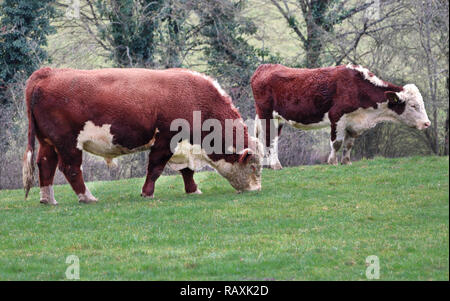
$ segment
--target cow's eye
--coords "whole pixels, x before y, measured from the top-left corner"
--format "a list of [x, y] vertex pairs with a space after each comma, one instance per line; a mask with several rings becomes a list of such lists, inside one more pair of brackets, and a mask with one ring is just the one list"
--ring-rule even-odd
[[418, 106], [414, 104], [411, 105], [413, 109], [418, 110]]

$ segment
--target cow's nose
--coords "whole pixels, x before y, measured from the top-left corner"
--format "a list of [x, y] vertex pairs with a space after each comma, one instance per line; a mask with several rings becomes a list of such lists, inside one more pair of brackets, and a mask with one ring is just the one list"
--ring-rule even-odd
[[431, 122], [429, 121], [426, 122], [422, 125], [424, 125], [424, 129], [428, 128], [431, 124]]

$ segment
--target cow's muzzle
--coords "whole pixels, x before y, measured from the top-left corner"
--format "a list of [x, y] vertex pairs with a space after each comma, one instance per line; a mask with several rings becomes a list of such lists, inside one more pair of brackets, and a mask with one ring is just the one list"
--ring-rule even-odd
[[429, 121], [424, 121], [426, 122], [422, 122], [418, 123], [417, 128], [420, 130], [424, 130], [431, 126], [431, 122]]

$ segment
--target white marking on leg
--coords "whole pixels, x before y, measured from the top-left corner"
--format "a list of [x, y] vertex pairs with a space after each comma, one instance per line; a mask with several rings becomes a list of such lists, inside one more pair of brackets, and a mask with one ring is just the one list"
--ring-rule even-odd
[[188, 193], [189, 194], [202, 194], [202, 191], [201, 190], [197, 188], [198, 189], [194, 192]]
[[40, 187], [40, 203], [53, 205], [57, 205], [58, 204], [54, 197], [54, 193], [53, 186], [51, 185], [46, 186]]
[[270, 147], [269, 148], [268, 154], [269, 164], [272, 169], [281, 169], [282, 167], [278, 157], [278, 142], [279, 138], [277, 135], [273, 140]]
[[328, 163], [333, 165], [337, 165], [338, 164], [337, 159], [337, 153], [334, 146], [334, 143], [338, 141], [337, 140], [333, 141], [330, 140], [330, 144], [331, 150], [330, 154], [328, 158]]
[[97, 202], [97, 198], [94, 197], [91, 193], [87, 186], [85, 192], [77, 195], [80, 203], [92, 203]]

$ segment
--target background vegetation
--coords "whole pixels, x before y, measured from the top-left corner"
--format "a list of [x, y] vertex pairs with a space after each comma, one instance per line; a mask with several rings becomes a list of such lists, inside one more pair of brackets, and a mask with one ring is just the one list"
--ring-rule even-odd
[[[449, 114], [448, 93], [449, 41], [448, 0], [442, 0], [244, 0], [24, 0], [0, 0], [0, 188], [18, 188], [21, 184], [21, 160], [25, 142], [27, 121], [23, 97], [25, 81], [32, 71], [42, 66], [81, 68], [87, 69], [107, 67], [136, 67], [157, 68], [186, 67], [215, 76], [233, 99], [244, 118], [254, 118], [253, 100], [248, 79], [260, 63], [275, 62], [294, 67], [317, 67], [351, 63], [364, 65], [382, 78], [397, 84], [415, 83], [421, 89], [432, 125], [427, 131], [421, 132], [398, 125], [387, 124], [379, 125], [357, 140], [353, 158], [369, 158], [379, 155], [387, 157], [418, 155], [448, 155], [448, 134]], [[328, 133], [324, 131], [307, 132], [285, 129], [280, 142], [280, 161], [285, 166], [319, 163], [324, 161], [328, 148]], [[108, 170], [102, 161], [87, 154], [84, 159], [84, 175], [87, 180], [107, 180], [142, 176], [145, 172], [147, 154], [141, 153], [120, 158], [120, 168]], [[62, 175], [58, 174], [55, 182], [63, 182]]]

